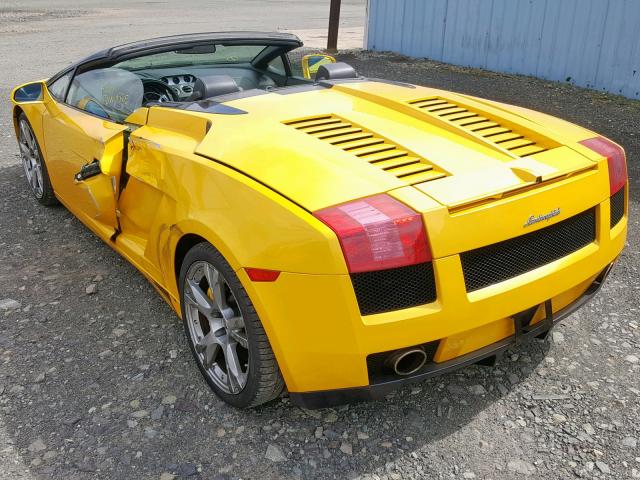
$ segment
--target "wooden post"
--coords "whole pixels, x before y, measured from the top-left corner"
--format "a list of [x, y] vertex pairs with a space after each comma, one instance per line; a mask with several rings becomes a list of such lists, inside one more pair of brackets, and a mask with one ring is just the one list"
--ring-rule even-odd
[[330, 0], [330, 8], [329, 21], [328, 32], [327, 51], [332, 52], [337, 52], [337, 44], [339, 24], [341, 3], [341, 0]]

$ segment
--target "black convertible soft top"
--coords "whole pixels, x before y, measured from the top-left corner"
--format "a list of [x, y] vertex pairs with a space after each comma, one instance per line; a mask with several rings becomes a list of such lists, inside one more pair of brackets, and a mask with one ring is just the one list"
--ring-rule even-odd
[[215, 32], [184, 34], [160, 37], [128, 43], [99, 51], [67, 67], [50, 78], [48, 82], [50, 84], [66, 73], [79, 67], [86, 69], [109, 65], [145, 54], [159, 53], [171, 50], [175, 48], [185, 48], [214, 43], [252, 45], [264, 45], [282, 48], [283, 53], [303, 45], [302, 41], [295, 34], [276, 32], [261, 32], [237, 31], [235, 32]]

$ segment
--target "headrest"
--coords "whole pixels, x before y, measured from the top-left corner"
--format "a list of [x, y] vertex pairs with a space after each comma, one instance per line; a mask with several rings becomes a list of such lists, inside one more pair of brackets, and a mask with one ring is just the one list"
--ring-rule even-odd
[[232, 77], [228, 75], [208, 75], [204, 76], [200, 76], [195, 82], [193, 92], [189, 98], [190, 101], [195, 101], [226, 94], [239, 92], [240, 88]]
[[353, 67], [343, 62], [324, 64], [319, 67], [316, 76], [316, 81], [325, 80], [341, 79], [354, 78], [358, 78], [357, 73]]

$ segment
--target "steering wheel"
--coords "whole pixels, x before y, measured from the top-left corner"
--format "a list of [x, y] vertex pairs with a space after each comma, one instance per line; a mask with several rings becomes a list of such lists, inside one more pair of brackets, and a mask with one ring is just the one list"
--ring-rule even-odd
[[169, 86], [158, 80], [154, 80], [144, 79], [143, 84], [144, 91], [143, 98], [143, 105], [153, 102], [161, 103], [177, 101], [175, 94]]

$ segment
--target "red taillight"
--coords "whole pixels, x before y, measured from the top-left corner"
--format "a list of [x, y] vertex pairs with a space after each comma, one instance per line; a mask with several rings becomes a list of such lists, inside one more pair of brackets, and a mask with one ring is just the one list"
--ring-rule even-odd
[[351, 273], [388, 269], [431, 261], [431, 254], [427, 239], [427, 235], [421, 215], [388, 195], [381, 194], [317, 211], [313, 214], [333, 230], [337, 235], [344, 253], [348, 268]]
[[610, 189], [610, 194], [612, 195], [621, 189], [626, 184], [627, 178], [627, 169], [624, 150], [619, 146], [611, 141], [603, 137], [596, 137], [579, 142], [581, 144], [607, 158], [608, 166]]
[[280, 274], [280, 271], [269, 270], [256, 268], [244, 268], [248, 276], [252, 281], [257, 282], [271, 282], [276, 281]]

